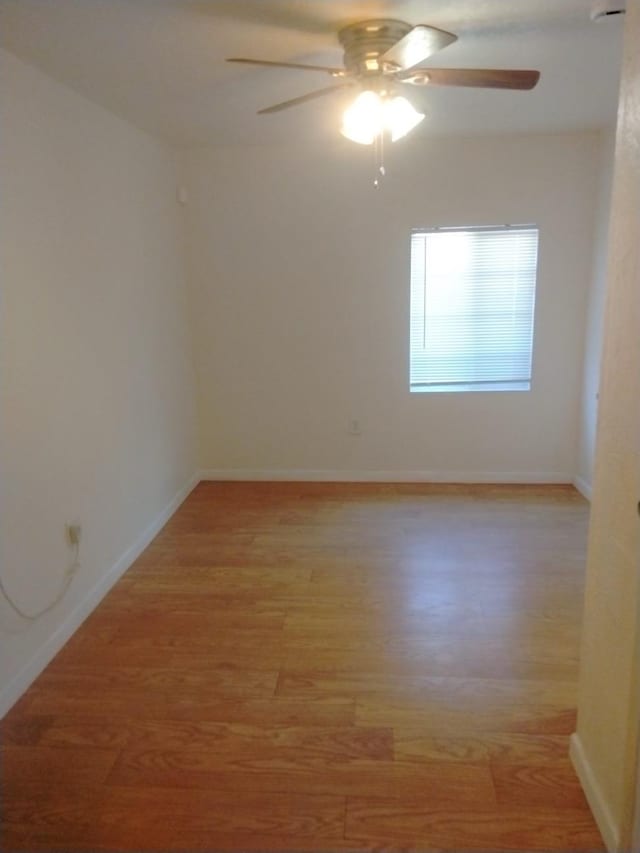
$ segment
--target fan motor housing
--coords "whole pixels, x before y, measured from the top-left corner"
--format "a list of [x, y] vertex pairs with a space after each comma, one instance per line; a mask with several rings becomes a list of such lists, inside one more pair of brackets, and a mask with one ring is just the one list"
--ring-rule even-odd
[[393, 64], [379, 62], [378, 58], [386, 52], [413, 29], [412, 25], [402, 21], [393, 19], [372, 19], [347, 26], [339, 31], [338, 36], [340, 42], [344, 49], [344, 64], [347, 72], [366, 76], [379, 76], [381, 72], [397, 70]]

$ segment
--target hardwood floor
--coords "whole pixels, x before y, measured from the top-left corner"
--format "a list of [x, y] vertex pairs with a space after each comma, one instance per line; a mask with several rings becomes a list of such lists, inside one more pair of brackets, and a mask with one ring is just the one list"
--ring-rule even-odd
[[603, 845], [567, 756], [568, 738], [575, 725], [577, 662], [588, 507], [573, 489], [562, 487], [202, 483], [2, 723], [2, 850], [604, 850]]

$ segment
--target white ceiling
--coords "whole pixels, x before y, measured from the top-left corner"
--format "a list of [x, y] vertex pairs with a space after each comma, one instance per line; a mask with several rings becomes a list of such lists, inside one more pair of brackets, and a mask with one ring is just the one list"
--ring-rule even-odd
[[373, 17], [390, 17], [437, 26], [457, 33], [459, 40], [423, 64], [459, 67], [538, 68], [542, 74], [537, 89], [527, 92], [443, 88], [407, 89], [412, 98], [429, 116], [415, 133], [464, 133], [554, 131], [602, 127], [615, 121], [623, 15], [594, 24], [589, 18], [593, 0], [0, 0], [0, 45], [135, 124], [178, 144], [252, 144], [336, 136], [343, 95], [329, 96], [277, 114], [256, 117], [257, 109], [331, 84], [331, 78], [321, 73], [225, 64], [225, 56], [241, 56], [308, 63], [343, 64], [336, 33], [342, 24]]

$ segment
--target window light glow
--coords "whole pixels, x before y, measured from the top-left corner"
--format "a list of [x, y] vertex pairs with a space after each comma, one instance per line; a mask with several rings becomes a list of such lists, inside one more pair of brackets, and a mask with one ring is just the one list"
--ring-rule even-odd
[[388, 99], [370, 90], [364, 90], [345, 111], [341, 132], [347, 138], [356, 143], [370, 145], [386, 130], [391, 134], [392, 141], [396, 141], [406, 135], [426, 117], [417, 111], [406, 98], [399, 96]]
[[411, 240], [410, 355], [410, 391], [417, 392], [527, 391], [531, 389], [535, 300], [538, 250], [538, 228], [532, 225], [414, 230]]

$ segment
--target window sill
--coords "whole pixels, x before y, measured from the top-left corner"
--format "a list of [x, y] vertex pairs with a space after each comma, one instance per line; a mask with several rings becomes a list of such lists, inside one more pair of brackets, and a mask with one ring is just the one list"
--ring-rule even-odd
[[492, 382], [487, 383], [466, 383], [452, 384], [414, 385], [410, 386], [410, 393], [462, 393], [485, 392], [525, 392], [531, 390], [531, 382], [508, 382], [504, 383]]

